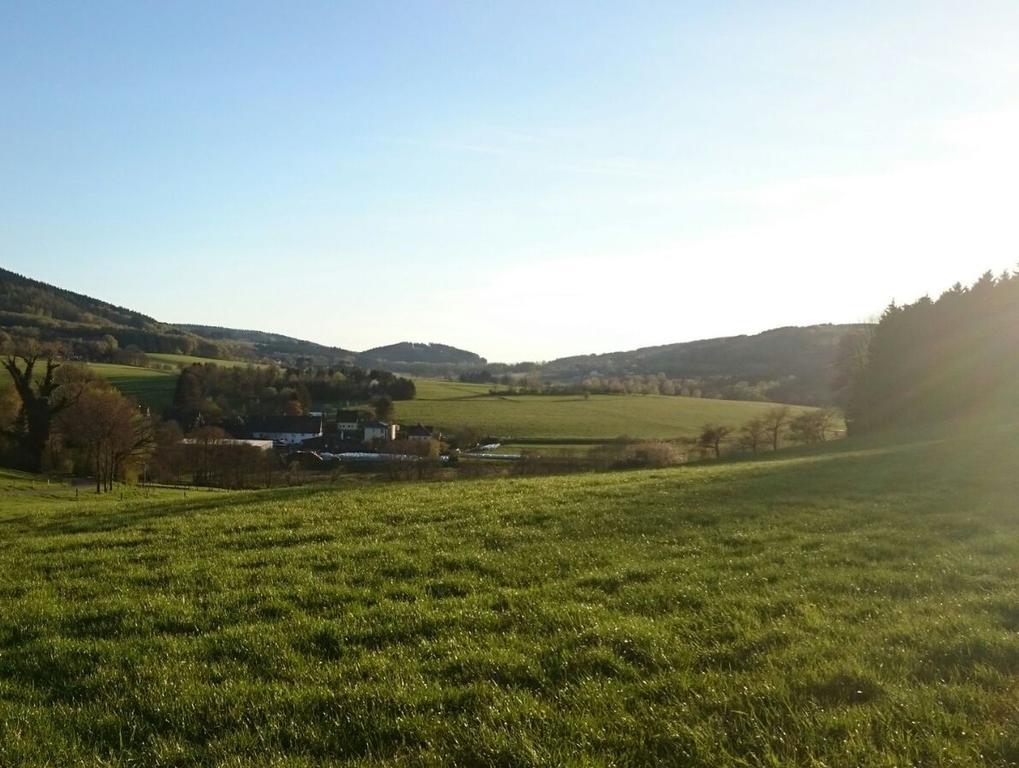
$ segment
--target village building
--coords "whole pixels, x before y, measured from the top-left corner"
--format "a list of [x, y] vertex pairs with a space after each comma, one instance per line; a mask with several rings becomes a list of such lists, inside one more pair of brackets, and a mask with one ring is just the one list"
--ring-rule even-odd
[[207, 444], [215, 446], [239, 446], [244, 445], [256, 448], [263, 451], [270, 451], [274, 446], [273, 440], [263, 439], [242, 439], [224, 438], [207, 441], [199, 439], [189, 438], [185, 438], [180, 441], [185, 445], [203, 445]]
[[398, 425], [380, 421], [373, 421], [362, 424], [364, 442], [368, 443], [379, 440], [388, 442], [396, 440], [399, 428]]
[[419, 423], [406, 429], [404, 434], [407, 440], [429, 440], [438, 438], [435, 428], [431, 426], [426, 426]]
[[301, 416], [272, 416], [251, 418], [248, 423], [248, 429], [252, 438], [262, 440], [269, 440], [278, 445], [301, 445], [303, 441], [323, 435], [323, 421], [321, 417]]
[[338, 440], [358, 440], [362, 439], [362, 424], [365, 414], [362, 412], [354, 410], [342, 410], [337, 412], [336, 416], [335, 433]]

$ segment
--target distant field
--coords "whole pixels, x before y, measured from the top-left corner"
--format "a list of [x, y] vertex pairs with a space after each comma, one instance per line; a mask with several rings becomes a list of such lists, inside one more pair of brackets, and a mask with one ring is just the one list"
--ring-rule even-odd
[[[178, 375], [178, 371], [165, 371], [149, 368], [103, 363], [87, 363], [88, 367], [109, 381], [122, 392], [155, 409], [161, 411], [171, 405]], [[236, 367], [249, 365], [248, 363], [182, 355], [162, 354], [147, 354], [148, 357], [156, 361], [173, 365], [184, 365], [209, 363], [224, 367]]]
[[101, 363], [89, 363], [87, 367], [107, 380], [120, 391], [155, 409], [161, 410], [171, 405], [177, 380], [177, 373], [132, 366]]
[[705, 423], [715, 422], [736, 427], [772, 408], [774, 404], [676, 397], [623, 395], [561, 396], [488, 396], [489, 386], [423, 379], [416, 379], [417, 399], [396, 403], [396, 418], [401, 424], [425, 423], [449, 429], [467, 425], [491, 435], [520, 438], [612, 438], [623, 436], [646, 439], [694, 436]]
[[245, 367], [249, 365], [263, 365], [265, 364], [245, 361], [226, 360], [185, 355], [158, 353], [146, 353], [146, 356], [152, 360], [173, 365], [212, 364], [223, 367]]
[[556, 478], [370, 486], [356, 489], [300, 488], [251, 493], [134, 492], [78, 502], [23, 475], [0, 473], [0, 542], [0, 765], [562, 766], [1014, 766], [1019, 758], [1019, 514], [1015, 424], [940, 440], [917, 436], [770, 455], [768, 460]]

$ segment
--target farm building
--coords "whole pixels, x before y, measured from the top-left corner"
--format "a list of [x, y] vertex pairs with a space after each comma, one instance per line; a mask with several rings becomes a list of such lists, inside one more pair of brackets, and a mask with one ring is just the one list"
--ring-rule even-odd
[[337, 412], [336, 419], [335, 433], [339, 439], [361, 439], [362, 423], [367, 415], [362, 412], [354, 410], [342, 410]]
[[438, 435], [434, 427], [419, 424], [409, 427], [405, 432], [405, 438], [412, 440], [426, 440], [437, 439]]
[[[247, 445], [265, 451], [271, 450], [274, 446], [273, 440], [263, 439], [241, 439], [223, 438], [214, 440], [210, 444], [217, 446], [232, 446]], [[186, 438], [180, 441], [185, 445], [195, 445], [204, 444], [206, 441], [190, 438]]]
[[248, 422], [248, 428], [253, 439], [270, 440], [276, 444], [289, 445], [299, 445], [305, 440], [323, 435], [323, 421], [321, 417], [301, 416], [275, 416], [271, 417], [253, 418]]
[[399, 429], [398, 425], [380, 421], [373, 421], [362, 424], [363, 434], [363, 438], [366, 443], [378, 440], [387, 441], [395, 441]]

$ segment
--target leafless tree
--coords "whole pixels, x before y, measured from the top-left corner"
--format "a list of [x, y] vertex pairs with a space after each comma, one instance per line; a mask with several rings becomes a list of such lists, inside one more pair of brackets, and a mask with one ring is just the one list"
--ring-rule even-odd
[[722, 444], [729, 436], [733, 432], [732, 428], [727, 426], [714, 424], [709, 424], [702, 427], [700, 435], [698, 439], [698, 445], [704, 450], [711, 449], [716, 459], [721, 457], [721, 448]]
[[96, 492], [111, 491], [116, 479], [122, 478], [131, 464], [148, 456], [154, 445], [153, 423], [134, 403], [110, 387], [91, 386], [82, 389], [74, 401], [60, 417], [59, 427], [67, 441], [85, 451], [95, 474]]
[[773, 450], [778, 450], [791, 418], [791, 409], [787, 406], [776, 406], [768, 411], [763, 417], [766, 433], [770, 438]]
[[790, 434], [797, 442], [809, 443], [825, 442], [835, 420], [835, 412], [830, 409], [815, 409], [817, 410], [806, 411], [793, 418], [790, 423]]
[[767, 438], [768, 432], [765, 422], [762, 418], [755, 418], [743, 425], [740, 431], [739, 444], [742, 449], [757, 453]]

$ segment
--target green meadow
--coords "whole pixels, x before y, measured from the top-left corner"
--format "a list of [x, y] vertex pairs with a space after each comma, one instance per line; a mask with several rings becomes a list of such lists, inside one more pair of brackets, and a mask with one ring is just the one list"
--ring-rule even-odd
[[158, 411], [171, 406], [178, 376], [176, 371], [172, 372], [126, 365], [103, 363], [87, 363], [89, 369], [106, 379], [121, 392]]
[[[705, 423], [719, 423], [735, 428], [775, 406], [767, 403], [643, 395], [544, 396], [521, 395], [517, 396], [490, 395], [488, 386], [418, 378], [416, 399], [396, 402], [396, 420], [405, 425], [421, 422], [450, 430], [468, 426], [482, 433], [525, 441], [529, 438], [565, 440], [572, 438], [609, 440], [622, 436], [639, 439], [667, 439], [696, 436]], [[160, 412], [171, 405], [178, 372], [114, 364], [90, 363], [89, 367], [126, 394]], [[148, 355], [162, 362], [204, 362], [230, 366], [246, 364], [177, 355]], [[540, 453], [556, 453], [553, 449], [543, 446]]]
[[249, 365], [265, 365], [262, 363], [257, 363], [246, 361], [230, 360], [200, 357], [189, 355], [165, 353], [146, 353], [146, 357], [154, 361], [179, 366], [187, 366], [195, 364], [213, 364], [218, 366], [227, 368], [240, 367], [245, 367]]
[[1019, 454], [1014, 420], [1004, 427], [831, 444], [818, 451], [779, 452], [759, 461], [704, 463], [675, 469], [491, 481], [300, 488], [244, 493], [133, 490], [97, 500], [13, 472], [0, 477], [0, 766], [371, 765], [1007, 766], [1019, 763]]
[[764, 403], [650, 395], [551, 395], [489, 395], [490, 386], [423, 379], [416, 379], [417, 397], [411, 401], [396, 402], [396, 420], [403, 424], [425, 423], [450, 430], [467, 425], [488, 435], [513, 438], [608, 439], [622, 436], [644, 439], [665, 439], [696, 436], [705, 423], [718, 423], [735, 428], [773, 408], [774, 404]]
[[[125, 394], [134, 398], [160, 412], [171, 405], [179, 373], [178, 369], [170, 371], [127, 365], [104, 363], [87, 363], [88, 367]], [[182, 355], [151, 353], [146, 356], [155, 361], [176, 366], [209, 363], [224, 367], [246, 366], [248, 363]]]

